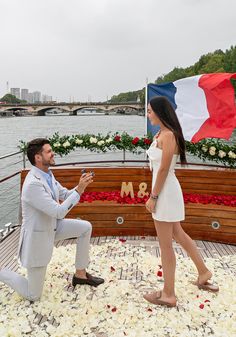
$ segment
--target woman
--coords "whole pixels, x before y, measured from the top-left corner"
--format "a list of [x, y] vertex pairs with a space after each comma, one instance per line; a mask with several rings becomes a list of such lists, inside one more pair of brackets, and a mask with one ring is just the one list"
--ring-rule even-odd
[[172, 307], [176, 306], [175, 285], [175, 276], [176, 260], [172, 244], [172, 238], [176, 241], [185, 249], [197, 268], [198, 273], [198, 277], [195, 283], [200, 289], [216, 292], [219, 291], [219, 287], [208, 282], [213, 275], [207, 268], [195, 245], [194, 241], [185, 233], [181, 226], [180, 221], [184, 220], [185, 215], [184, 208], [184, 203], [181, 188], [174, 172], [174, 168], [178, 157], [180, 157], [181, 164], [186, 164], [185, 143], [181, 127], [175, 112], [168, 100], [164, 97], [154, 97], [150, 102], [148, 106], [148, 117], [152, 125], [159, 125], [160, 129], [153, 142], [147, 152], [150, 161], [150, 165], [153, 172], [152, 183], [152, 189], [150, 197], [146, 203], [146, 208], [152, 215], [154, 222], [160, 245], [164, 282], [163, 290], [154, 292], [144, 295], [144, 298], [151, 303], [159, 305], [164, 305]]

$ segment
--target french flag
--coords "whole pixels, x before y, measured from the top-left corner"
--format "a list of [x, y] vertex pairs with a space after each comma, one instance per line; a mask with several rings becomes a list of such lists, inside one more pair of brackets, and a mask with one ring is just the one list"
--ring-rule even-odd
[[[195, 143], [205, 138], [222, 138], [229, 139], [236, 125], [236, 117], [235, 94], [234, 89], [229, 79], [236, 78], [236, 73], [213, 73], [209, 74], [199, 75], [181, 79], [176, 81], [162, 84], [148, 84], [147, 90], [148, 101], [155, 96], [164, 96], [168, 98], [175, 110], [183, 130], [184, 139]], [[153, 128], [148, 119], [147, 124], [147, 131], [153, 133], [157, 131]]]

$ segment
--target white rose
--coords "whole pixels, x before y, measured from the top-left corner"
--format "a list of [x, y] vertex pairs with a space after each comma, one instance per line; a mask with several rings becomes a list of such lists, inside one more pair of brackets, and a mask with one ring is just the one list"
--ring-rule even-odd
[[209, 150], [209, 154], [212, 156], [214, 156], [216, 154], [215, 151], [211, 150]]
[[68, 140], [63, 143], [63, 147], [66, 148], [70, 146], [70, 142]]
[[90, 143], [95, 143], [96, 144], [98, 140], [96, 140], [98, 139], [94, 137], [90, 137]]
[[229, 150], [228, 155], [229, 157], [235, 159], [236, 158], [236, 154], [234, 152], [230, 151]]
[[208, 150], [208, 147], [205, 145], [202, 146], [202, 151], [205, 152], [209, 151]]
[[107, 139], [106, 138], [106, 143], [111, 143], [113, 140], [111, 137]]
[[54, 147], [57, 148], [55, 147], [60, 147], [62, 145], [58, 142], [57, 142], [53, 144]]
[[79, 139], [76, 139], [75, 143], [78, 144], [78, 145], [83, 143], [83, 140]]
[[209, 150], [210, 155], [213, 156], [215, 155], [216, 148], [213, 146], [211, 146]]
[[100, 140], [100, 142], [99, 140], [97, 144], [100, 146], [104, 144], [105, 142], [102, 140]]
[[222, 158], [226, 156], [226, 153], [224, 151], [220, 150], [218, 154], [219, 157]]

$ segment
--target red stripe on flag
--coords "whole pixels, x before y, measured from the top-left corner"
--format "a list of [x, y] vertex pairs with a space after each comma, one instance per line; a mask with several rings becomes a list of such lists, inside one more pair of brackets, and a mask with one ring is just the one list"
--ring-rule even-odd
[[210, 117], [205, 121], [197, 132], [192, 138], [191, 141], [195, 143], [205, 138], [222, 138], [229, 139], [233, 131], [236, 126], [236, 115], [235, 96], [234, 89], [230, 81], [231, 77], [236, 79], [236, 73], [216, 73], [214, 74], [210, 74], [202, 75], [199, 80], [199, 87], [203, 89], [206, 97], [206, 101], [209, 114]]

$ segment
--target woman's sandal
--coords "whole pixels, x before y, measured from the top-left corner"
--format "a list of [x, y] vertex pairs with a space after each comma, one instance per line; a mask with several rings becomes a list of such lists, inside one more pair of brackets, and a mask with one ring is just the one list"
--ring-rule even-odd
[[197, 286], [200, 290], [203, 290], [216, 293], [217, 292], [219, 292], [219, 288], [218, 286], [211, 283], [207, 281], [203, 284], [199, 283], [199, 280], [196, 281], [192, 283]]
[[143, 295], [144, 299], [148, 301], [150, 303], [157, 305], [165, 306], [170, 307], [176, 307], [176, 303], [172, 303], [165, 301], [161, 300], [162, 293], [163, 292], [159, 291], [159, 297], [158, 294], [157, 296], [158, 292], [154, 292]]

